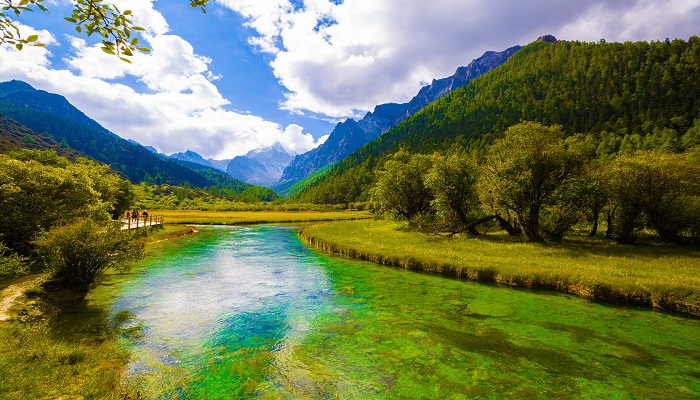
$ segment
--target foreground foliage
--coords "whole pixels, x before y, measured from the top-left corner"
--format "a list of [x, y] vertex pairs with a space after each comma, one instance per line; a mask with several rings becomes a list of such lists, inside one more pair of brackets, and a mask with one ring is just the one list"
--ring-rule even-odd
[[700, 316], [700, 253], [697, 248], [678, 247], [652, 241], [636, 247], [620, 247], [602, 238], [583, 236], [576, 236], [557, 244], [539, 244], [523, 243], [504, 235], [481, 238], [445, 237], [423, 234], [402, 229], [404, 224], [379, 221], [344, 221], [303, 227], [300, 234], [303, 239], [323, 249], [356, 258], [394, 266], [489, 282], [494, 282], [523, 287], [558, 290], [597, 300], [637, 304]]
[[[96, 35], [100, 37], [102, 45], [101, 49], [108, 54], [115, 55], [125, 62], [132, 62], [128, 59], [136, 52], [151, 52], [150, 48], [141, 46], [137, 37], [132, 34], [145, 29], [133, 24], [131, 10], [120, 11], [116, 5], [100, 0], [79, 0], [74, 2], [72, 11], [70, 16], [64, 19], [75, 26], [75, 30], [88, 36]], [[11, 18], [20, 16], [28, 11], [34, 11], [34, 7], [42, 11], [49, 12], [43, 0], [25, 0], [19, 1], [5, 0], [0, 3], [0, 44], [6, 43], [14, 45], [16, 49], [21, 51], [25, 45], [38, 46], [44, 46], [38, 40], [38, 35], [23, 36], [18, 26]], [[194, 8], [201, 7], [203, 12], [209, 0], [190, 0], [190, 6]]]

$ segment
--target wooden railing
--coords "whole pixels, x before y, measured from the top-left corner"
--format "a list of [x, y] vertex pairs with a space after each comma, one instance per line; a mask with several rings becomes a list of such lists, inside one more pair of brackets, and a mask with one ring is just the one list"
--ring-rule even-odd
[[162, 225], [165, 218], [161, 215], [149, 215], [147, 216], [140, 216], [137, 218], [128, 218], [124, 217], [121, 219], [122, 225], [122, 230], [128, 230], [140, 228], [150, 226]]

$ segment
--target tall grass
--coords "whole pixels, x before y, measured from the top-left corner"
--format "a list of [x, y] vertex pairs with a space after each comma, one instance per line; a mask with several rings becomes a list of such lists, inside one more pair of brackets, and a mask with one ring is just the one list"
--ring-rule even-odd
[[0, 324], [0, 399], [43, 399], [66, 398], [95, 399], [119, 398], [122, 392], [120, 385], [120, 376], [128, 356], [126, 350], [116, 347], [114, 341], [104, 338], [83, 336], [69, 339], [58, 339], [48, 322], [34, 323], [6, 322]]
[[700, 316], [700, 249], [681, 247], [658, 242], [648, 242], [634, 247], [617, 245], [603, 238], [573, 237], [556, 244], [533, 244], [516, 241], [507, 236], [491, 235], [476, 238], [448, 237], [421, 234], [403, 229], [399, 224], [380, 221], [352, 221], [327, 224], [314, 224], [302, 228], [300, 235], [305, 241], [320, 248], [359, 259], [410, 269], [419, 270], [476, 280], [530, 288], [558, 290], [597, 300], [639, 304], [656, 308]]

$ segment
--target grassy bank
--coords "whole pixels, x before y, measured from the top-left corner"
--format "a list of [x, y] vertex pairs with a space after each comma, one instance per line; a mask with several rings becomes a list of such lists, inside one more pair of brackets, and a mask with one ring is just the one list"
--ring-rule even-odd
[[[8, 312], [13, 316], [11, 321], [0, 321], [0, 399], [40, 398], [87, 399], [121, 399], [136, 398], [134, 393], [127, 393], [120, 381], [129, 355], [127, 350], [116, 345], [118, 336], [128, 333], [121, 328], [119, 316], [111, 320], [107, 311], [90, 306], [77, 294], [62, 291], [46, 293], [42, 286], [45, 279], [45, 273], [0, 282], [0, 302], [9, 295], [13, 296], [13, 303]], [[148, 253], [156, 252], [161, 242], [193, 233], [194, 228], [180, 225], [168, 225], [161, 229], [151, 232], [146, 239]]]
[[163, 215], [166, 224], [198, 224], [221, 225], [238, 225], [272, 223], [298, 223], [320, 221], [331, 221], [365, 219], [371, 217], [367, 211], [331, 211], [327, 212], [311, 211], [209, 211], [187, 210], [148, 210], [151, 215]]
[[596, 300], [643, 305], [665, 310], [700, 316], [700, 249], [680, 247], [659, 243], [647, 243], [637, 246], [620, 246], [601, 238], [574, 237], [557, 244], [533, 244], [517, 242], [508, 237], [495, 235], [476, 238], [452, 238], [421, 234], [404, 230], [400, 224], [378, 221], [350, 221], [327, 224], [314, 224], [303, 228], [299, 234], [303, 240], [319, 248], [358, 259], [415, 270], [419, 270], [487, 282], [494, 282], [520, 287], [557, 290]]

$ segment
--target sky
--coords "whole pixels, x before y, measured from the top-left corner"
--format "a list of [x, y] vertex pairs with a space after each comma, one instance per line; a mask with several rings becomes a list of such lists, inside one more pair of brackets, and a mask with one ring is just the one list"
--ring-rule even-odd
[[452, 73], [489, 50], [500, 51], [517, 44], [525, 45], [548, 33], [561, 40], [618, 41], [684, 39], [700, 34], [700, 0], [228, 0], [210, 0], [206, 15], [183, 0], [113, 0], [120, 10], [132, 9], [135, 24], [145, 28], [140, 41], [153, 49], [152, 53], [135, 55], [130, 65], [100, 51], [97, 39], [80, 35], [63, 18], [71, 13], [71, 0], [44, 0], [50, 12], [34, 11], [17, 19], [23, 35], [37, 33], [46, 47], [25, 47], [21, 52], [8, 45], [0, 45], [0, 81], [23, 80], [36, 88], [65, 96], [73, 105], [117, 135], [153, 147], [166, 154], [191, 150], [207, 158], [226, 159], [279, 142], [288, 152], [300, 154], [322, 144], [337, 123], [347, 118], [359, 118], [379, 104], [408, 102], [422, 86]]

